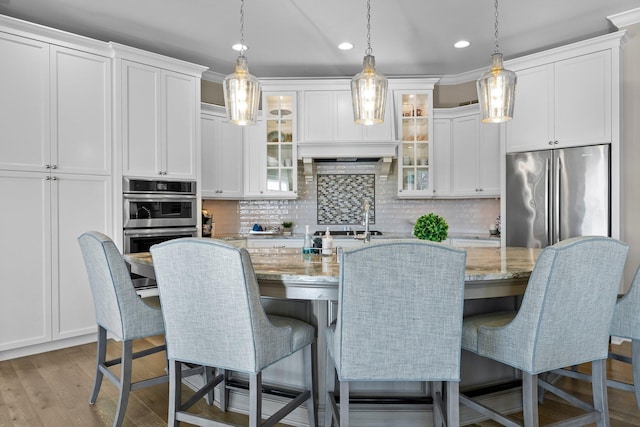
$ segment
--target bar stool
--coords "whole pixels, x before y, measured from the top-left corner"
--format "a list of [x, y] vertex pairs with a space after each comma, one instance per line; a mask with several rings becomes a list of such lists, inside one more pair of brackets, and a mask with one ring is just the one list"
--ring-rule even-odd
[[[118, 404], [113, 425], [117, 427], [123, 423], [130, 391], [167, 382], [169, 376], [165, 374], [137, 382], [132, 382], [132, 360], [166, 350], [164, 344], [133, 353], [133, 340], [142, 338], [164, 334], [163, 320], [161, 311], [146, 304], [136, 294], [127, 266], [118, 249], [109, 237], [96, 231], [85, 233], [78, 237], [88, 276], [93, 298], [98, 328], [96, 368], [93, 389], [89, 400], [90, 404], [95, 404], [104, 375], [119, 388]], [[107, 339], [107, 331], [122, 342], [122, 357], [106, 361]], [[119, 364], [121, 370], [119, 379], [108, 368]]]
[[[182, 421], [201, 426], [214, 425], [212, 421], [187, 411], [194, 401], [219, 384], [221, 385], [221, 410], [227, 410], [229, 382], [229, 371], [240, 372], [249, 375], [249, 395], [250, 399], [249, 422], [250, 427], [273, 425], [306, 401], [310, 427], [316, 427], [312, 372], [312, 347], [316, 330], [306, 322], [288, 317], [267, 315], [261, 304], [258, 285], [248, 252], [243, 248], [237, 248], [220, 241], [210, 239], [182, 238], [155, 245], [151, 249], [165, 323], [170, 382], [168, 426], [176, 426]], [[282, 396], [291, 396], [289, 402], [262, 423], [262, 373], [265, 368], [299, 351], [303, 350], [305, 387], [300, 390], [269, 387], [267, 393], [272, 391]], [[187, 401], [182, 403], [180, 362], [187, 362], [220, 369], [220, 375], [208, 382]]]
[[[334, 418], [339, 426], [348, 427], [350, 406], [349, 383], [353, 381], [393, 381], [432, 382], [434, 425], [459, 426], [458, 397], [460, 373], [460, 350], [466, 256], [466, 252], [437, 243], [417, 241], [369, 245], [342, 252], [337, 320], [327, 330], [327, 400], [325, 416], [325, 427], [330, 427]], [[340, 386], [339, 405], [335, 393], [336, 372]], [[446, 399], [443, 399], [442, 382], [446, 382]]]
[[[625, 391], [635, 392], [636, 404], [640, 409], [640, 266], [636, 272], [629, 289], [625, 295], [617, 301], [610, 331], [611, 336], [629, 339], [631, 340], [631, 357], [623, 355], [610, 351], [608, 355], [609, 359], [620, 361], [631, 365], [633, 381], [631, 384], [611, 379], [607, 379], [607, 386]], [[553, 370], [553, 374], [559, 376], [564, 376], [588, 381], [592, 381], [592, 375], [577, 372], [575, 365], [572, 370], [564, 369]], [[550, 381], [555, 381], [557, 377], [551, 377]]]
[[[596, 422], [598, 426], [609, 425], [605, 365], [608, 350], [609, 332], [628, 248], [627, 244], [605, 237], [580, 237], [565, 240], [542, 251], [531, 274], [520, 309], [516, 312], [481, 314], [464, 319], [462, 348], [521, 370], [522, 376], [524, 426], [538, 426], [538, 386], [557, 395], [571, 404], [585, 410], [585, 414], [557, 423], [561, 425], [581, 425]], [[594, 405], [583, 402], [537, 376], [561, 367], [592, 362]], [[506, 426], [520, 425], [508, 418], [460, 393], [461, 403]]]

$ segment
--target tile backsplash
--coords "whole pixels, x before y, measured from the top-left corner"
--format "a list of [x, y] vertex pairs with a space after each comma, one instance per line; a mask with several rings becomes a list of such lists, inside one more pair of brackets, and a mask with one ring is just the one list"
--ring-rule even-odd
[[[313, 230], [320, 230], [326, 227], [318, 221], [324, 219], [318, 212], [318, 175], [375, 175], [375, 229], [387, 233], [412, 234], [413, 222], [421, 215], [432, 212], [442, 216], [448, 222], [450, 232], [461, 233], [488, 233], [489, 225], [495, 222], [500, 210], [500, 199], [443, 199], [409, 200], [397, 198], [397, 178], [395, 159], [388, 180], [383, 182], [379, 178], [379, 165], [375, 162], [314, 163], [314, 182], [306, 184], [302, 173], [302, 165], [299, 163], [298, 190], [299, 199], [293, 200], [204, 201], [204, 207], [213, 213], [217, 234], [246, 233], [256, 223], [266, 226], [275, 226], [286, 220], [294, 221], [294, 233], [303, 233], [306, 224]], [[340, 223], [328, 227], [338, 230], [350, 225], [355, 229], [362, 229], [359, 220], [350, 224]]]
[[375, 174], [325, 174], [317, 173], [316, 177], [317, 185], [317, 225], [347, 225], [356, 224], [362, 221], [363, 209], [366, 200], [369, 204], [370, 223], [375, 224]]

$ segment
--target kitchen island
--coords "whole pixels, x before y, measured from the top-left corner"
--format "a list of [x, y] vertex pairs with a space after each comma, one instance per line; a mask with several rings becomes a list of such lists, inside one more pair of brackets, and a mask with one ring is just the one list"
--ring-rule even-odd
[[[325, 329], [336, 316], [339, 273], [340, 266], [335, 255], [329, 256], [302, 254], [299, 248], [259, 248], [249, 250], [265, 308], [269, 313], [292, 316], [313, 324], [317, 331], [316, 354], [316, 382], [319, 420], [323, 420], [326, 388], [325, 381]], [[521, 248], [468, 248], [465, 281], [465, 315], [488, 311], [509, 310], [517, 307], [540, 250]], [[383, 409], [354, 409], [354, 420], [358, 420], [356, 425], [378, 426], [398, 425], [398, 417], [402, 417], [402, 426], [430, 425], [432, 419], [425, 408], [425, 404], [407, 403], [399, 399], [397, 403], [385, 405]], [[461, 370], [461, 390], [511, 382], [516, 376], [513, 369], [463, 351]], [[352, 387], [355, 392], [407, 397], [428, 396], [431, 391], [422, 383], [357, 383]], [[266, 369], [263, 381], [295, 386], [304, 384], [298, 373], [302, 371], [302, 358], [295, 355]], [[155, 277], [150, 253], [125, 254], [132, 272], [147, 277]], [[503, 409], [517, 410], [520, 404], [516, 390], [487, 394], [486, 401]], [[306, 408], [300, 407], [284, 420], [286, 424], [307, 426]], [[247, 394], [241, 391], [233, 391], [231, 397], [231, 409], [241, 411], [246, 407]], [[477, 415], [462, 407], [461, 420], [466, 423], [478, 420]], [[267, 400], [263, 406], [264, 414], [270, 414], [278, 408]]]

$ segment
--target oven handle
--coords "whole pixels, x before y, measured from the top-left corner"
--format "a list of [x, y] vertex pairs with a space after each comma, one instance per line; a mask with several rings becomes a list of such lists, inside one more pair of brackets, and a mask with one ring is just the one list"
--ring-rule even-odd
[[135, 237], [144, 237], [152, 235], [156, 236], [161, 235], [185, 234], [192, 233], [197, 233], [197, 227], [188, 227], [184, 228], [163, 228], [141, 229], [124, 229], [124, 236]]
[[151, 194], [145, 193], [134, 193], [130, 194], [125, 192], [123, 195], [124, 199], [133, 200], [145, 200], [143, 201], [156, 200], [162, 201], [165, 200], [195, 200], [197, 195], [175, 194], [159, 194], [155, 193]]

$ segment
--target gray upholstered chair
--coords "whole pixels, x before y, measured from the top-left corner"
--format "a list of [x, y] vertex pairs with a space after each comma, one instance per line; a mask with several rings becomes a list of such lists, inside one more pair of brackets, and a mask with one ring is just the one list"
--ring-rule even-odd
[[[529, 280], [521, 306], [517, 312], [483, 314], [464, 318], [462, 348], [516, 368], [522, 372], [523, 413], [525, 426], [538, 426], [538, 385], [585, 411], [580, 417], [562, 421], [566, 425], [581, 425], [595, 422], [600, 426], [609, 425], [605, 363], [608, 351], [609, 331], [628, 249], [627, 244], [605, 237], [579, 237], [566, 240], [544, 249], [540, 254]], [[559, 368], [591, 362], [593, 374], [593, 405], [583, 402], [537, 376]], [[461, 394], [460, 402], [504, 425], [517, 426], [514, 421]]]
[[[635, 393], [637, 407], [640, 408], [640, 266], [636, 272], [629, 289], [625, 295], [617, 301], [613, 319], [610, 330], [612, 336], [629, 339], [631, 340], [631, 357], [623, 355], [610, 351], [608, 357], [612, 359], [630, 364], [632, 369], [632, 373], [633, 383], [627, 383], [620, 381], [609, 379], [606, 381], [608, 386], [614, 388]], [[571, 370], [565, 369], [553, 370], [553, 375], [564, 376], [591, 381], [593, 377], [589, 374], [578, 372], [575, 365]], [[557, 377], [551, 376], [549, 381], [555, 381]]]
[[[343, 252], [341, 261], [337, 320], [327, 329], [327, 397], [325, 427], [331, 426], [333, 418], [343, 427], [349, 426], [349, 383], [353, 381], [389, 381], [432, 382], [434, 424], [459, 425], [458, 398], [460, 371], [460, 350], [466, 252], [437, 243], [418, 241], [406, 241], [365, 246]], [[340, 384], [339, 409], [335, 393], [336, 372]], [[446, 382], [446, 400], [442, 396], [442, 382]]]
[[[132, 383], [132, 360], [165, 350], [165, 345], [157, 346], [133, 353], [133, 340], [163, 334], [164, 329], [161, 311], [144, 303], [136, 293], [126, 264], [118, 249], [109, 237], [101, 233], [93, 231], [82, 234], [78, 239], [84, 260], [93, 298], [98, 329], [96, 370], [93, 388], [90, 398], [90, 403], [95, 404], [104, 375], [119, 388], [118, 404], [113, 426], [120, 426], [124, 419], [130, 391], [168, 381], [168, 375], [164, 374], [156, 377]], [[122, 357], [106, 361], [107, 339], [107, 331], [122, 342]], [[113, 374], [108, 368], [120, 364], [120, 378]]]
[[[176, 426], [182, 421], [198, 425], [211, 425], [210, 421], [187, 412], [194, 398], [182, 404], [180, 360], [222, 370], [221, 410], [226, 410], [227, 380], [229, 370], [249, 375], [249, 394], [250, 400], [249, 425], [254, 427], [274, 424], [306, 401], [310, 427], [316, 425], [312, 373], [312, 346], [315, 336], [315, 329], [303, 321], [287, 317], [267, 315], [261, 304], [258, 285], [249, 254], [244, 248], [237, 248], [220, 241], [210, 239], [182, 238], [155, 245], [151, 249], [165, 323], [170, 376], [169, 425]], [[296, 396], [262, 424], [262, 373], [265, 368], [299, 351], [303, 349], [305, 390], [287, 391]], [[201, 396], [220, 382], [215, 380], [204, 386], [195, 396]]]

